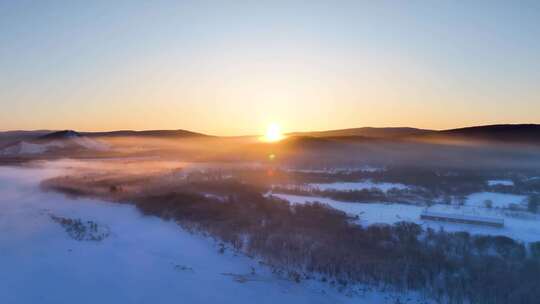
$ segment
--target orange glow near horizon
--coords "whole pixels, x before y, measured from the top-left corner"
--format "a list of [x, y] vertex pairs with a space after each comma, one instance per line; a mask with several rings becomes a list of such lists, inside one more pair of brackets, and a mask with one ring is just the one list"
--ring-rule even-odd
[[267, 126], [267, 129], [265, 134], [262, 138], [263, 141], [268, 142], [276, 142], [282, 140], [284, 137], [281, 131], [281, 129], [279, 125], [275, 123], [272, 123]]

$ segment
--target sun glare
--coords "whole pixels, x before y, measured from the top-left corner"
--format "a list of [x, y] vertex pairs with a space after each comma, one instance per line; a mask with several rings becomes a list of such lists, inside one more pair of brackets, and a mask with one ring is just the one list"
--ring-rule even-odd
[[279, 125], [275, 123], [272, 123], [268, 125], [267, 130], [263, 139], [268, 142], [275, 142], [280, 140], [284, 138], [283, 134], [281, 133], [281, 129]]

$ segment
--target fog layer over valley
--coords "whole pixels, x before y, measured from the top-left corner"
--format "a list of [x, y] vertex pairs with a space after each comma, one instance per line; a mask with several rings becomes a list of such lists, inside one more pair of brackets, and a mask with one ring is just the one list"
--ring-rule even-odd
[[24, 161], [29, 159], [88, 158], [123, 157], [157, 157], [185, 161], [208, 162], [274, 162], [293, 168], [307, 169], [336, 168], [350, 168], [368, 165], [383, 166], [412, 166], [467, 168], [498, 168], [502, 169], [515, 168], [540, 168], [540, 147], [537, 134], [540, 129], [539, 125], [498, 125], [454, 130], [438, 131], [392, 128], [365, 128], [324, 132], [311, 132], [294, 134], [276, 142], [261, 142], [260, 136], [220, 137], [180, 130], [91, 132], [78, 132], [69, 130], [53, 132], [40, 131], [30, 132], [0, 132], [0, 163], [11, 161]]

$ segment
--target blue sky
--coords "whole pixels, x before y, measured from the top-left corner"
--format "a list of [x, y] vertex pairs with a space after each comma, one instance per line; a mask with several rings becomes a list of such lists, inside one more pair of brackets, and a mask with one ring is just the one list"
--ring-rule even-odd
[[437, 129], [492, 123], [540, 122], [540, 1], [530, 1], [16, 1], [0, 0], [0, 114], [0, 129], [71, 129], [88, 130], [181, 128], [216, 134], [243, 134], [257, 132], [271, 122], [280, 123], [285, 130], [313, 130], [365, 126], [412, 126]]

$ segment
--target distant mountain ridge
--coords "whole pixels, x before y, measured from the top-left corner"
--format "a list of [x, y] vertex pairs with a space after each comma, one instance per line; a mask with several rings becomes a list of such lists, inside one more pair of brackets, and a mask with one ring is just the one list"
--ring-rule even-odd
[[540, 125], [536, 124], [497, 124], [495, 125], [489, 125], [468, 127], [438, 131], [420, 136], [413, 137], [413, 139], [425, 141], [446, 141], [451, 142], [455, 141], [472, 142], [487, 142], [503, 144], [527, 144], [540, 145]]
[[82, 137], [82, 134], [72, 130], [65, 130], [61, 131], [57, 131], [46, 134], [38, 137], [36, 140], [44, 140], [63, 139], [74, 138], [78, 137]]
[[0, 131], [0, 139], [1, 137], [20, 136], [34, 136], [45, 135], [56, 131], [48, 130], [12, 130], [10, 131]]
[[13, 131], [8, 131], [0, 132], [0, 147], [13, 142], [15, 141], [36, 138], [53, 132], [55, 131], [47, 130], [32, 130], [28, 131], [20, 130], [15, 130]]
[[210, 135], [178, 129], [180, 130], [148, 130], [142, 131], [126, 130], [95, 132], [79, 132], [72, 130], [43, 130], [25, 131], [23, 130], [7, 131], [0, 132], [0, 147], [13, 144], [13, 143], [24, 140], [43, 140], [63, 139], [81, 137], [161, 137], [171, 138], [178, 137], [212, 137]]
[[536, 124], [500, 124], [496, 125], [477, 126], [440, 131], [441, 134], [450, 135], [467, 136], [473, 138], [480, 138], [496, 140], [528, 141], [540, 141], [540, 125]]
[[177, 130], [146, 130], [142, 131], [128, 130], [108, 131], [100, 132], [81, 132], [80, 134], [91, 137], [146, 137], [144, 136], [153, 137], [209, 137], [210, 135], [194, 132], [186, 130], [179, 129]]
[[[518, 143], [540, 144], [540, 124], [498, 124], [442, 130], [434, 130], [404, 127], [385, 127], [379, 128], [367, 127], [308, 132], [299, 132], [287, 133], [288, 137], [304, 138], [303, 142], [311, 138], [345, 141], [401, 140], [410, 141], [430, 141], [442, 140], [457, 141], [461, 140]], [[143, 137], [176, 139], [174, 138], [219, 137], [180, 129], [178, 130], [151, 130], [141, 131], [127, 130], [96, 132], [79, 132], [71, 130], [53, 131], [44, 130], [28, 131], [12, 131], [0, 132], [0, 146], [7, 146], [19, 141], [43, 141], [72, 138]]]
[[68, 130], [61, 131], [55, 131], [45, 134], [41, 134], [39, 133], [32, 137], [23, 136], [18, 140], [10, 143], [0, 149], [0, 155], [9, 156], [17, 156], [40, 155], [54, 153], [61, 153], [79, 151], [86, 151], [101, 152], [109, 150], [109, 145], [82, 135], [76, 131]]
[[381, 128], [369, 127], [363, 127], [359, 128], [353, 128], [323, 131], [305, 132], [298, 132], [290, 133], [287, 135], [294, 136], [328, 137], [351, 137], [355, 136], [369, 138], [391, 138], [416, 136], [434, 133], [438, 131], [406, 127], [385, 127]]
[[486, 125], [444, 130], [434, 130], [411, 128], [406, 127], [400, 128], [373, 128], [369, 127], [335, 130], [311, 132], [298, 132], [287, 134], [291, 136], [343, 139], [341, 140], [348, 140], [382, 139], [389, 140], [413, 140], [428, 141], [432, 140], [465, 141], [479, 141], [509, 143], [517, 143], [540, 144], [540, 125], [536, 124], [499, 124], [495, 125]]

